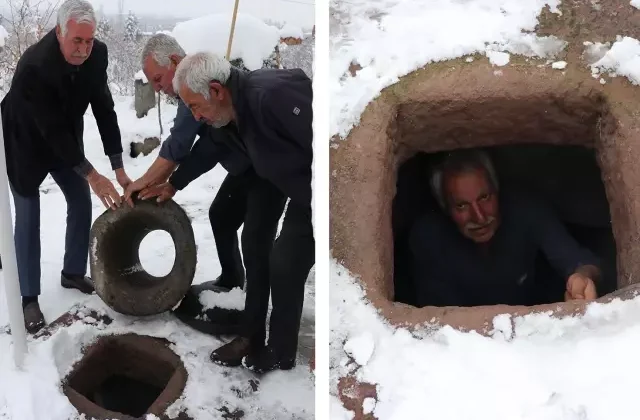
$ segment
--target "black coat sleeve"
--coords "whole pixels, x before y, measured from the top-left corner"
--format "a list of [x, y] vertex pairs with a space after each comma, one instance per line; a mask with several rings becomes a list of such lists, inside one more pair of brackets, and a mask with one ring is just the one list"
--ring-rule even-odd
[[13, 85], [18, 87], [13, 94], [14, 103], [16, 111], [22, 113], [27, 113], [32, 116], [32, 120], [45, 142], [56, 157], [70, 167], [76, 167], [85, 161], [84, 153], [75, 137], [72, 127], [68, 122], [68, 117], [64, 115], [62, 107], [58, 106], [58, 99], [55, 89], [48, 83], [35, 67], [26, 66], [14, 76]]
[[114, 109], [114, 102], [108, 84], [107, 74], [108, 58], [108, 51], [105, 45], [99, 65], [99, 74], [95, 76], [100, 80], [95, 85], [94, 91], [92, 92], [90, 102], [93, 113], [96, 120], [101, 137], [105, 154], [111, 158], [112, 169], [116, 169], [122, 167], [122, 162], [121, 155], [123, 151], [121, 140], [121, 133], [118, 124], [117, 115]]
[[188, 156], [183, 160], [176, 171], [170, 177], [169, 182], [178, 190], [182, 190], [190, 183], [205, 173], [213, 169], [219, 163], [222, 158], [222, 151], [219, 145], [215, 144], [211, 139], [205, 136], [201, 136], [196, 142]]

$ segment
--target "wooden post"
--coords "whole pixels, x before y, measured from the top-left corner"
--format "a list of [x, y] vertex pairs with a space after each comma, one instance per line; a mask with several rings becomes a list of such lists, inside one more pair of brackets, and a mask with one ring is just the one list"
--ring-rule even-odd
[[235, 25], [236, 21], [238, 8], [239, 4], [239, 0], [235, 0], [235, 4], [233, 14], [232, 21], [229, 38], [226, 56], [226, 59], [230, 61], [231, 60], [230, 55], [231, 54], [232, 42], [235, 29]]

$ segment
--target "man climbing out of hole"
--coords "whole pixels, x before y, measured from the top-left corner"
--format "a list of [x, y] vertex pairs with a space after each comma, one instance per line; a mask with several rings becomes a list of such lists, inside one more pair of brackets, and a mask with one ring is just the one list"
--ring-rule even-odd
[[90, 104], [98, 126], [105, 153], [108, 157], [118, 183], [123, 189], [131, 182], [123, 168], [121, 137], [112, 97], [107, 83], [108, 50], [105, 44], [95, 39], [96, 21], [94, 10], [89, 2], [81, 0], [68, 0], [60, 6], [57, 16], [57, 25], [38, 42], [27, 49], [20, 58], [9, 91], [2, 101], [2, 115], [5, 138], [8, 176], [15, 206], [15, 244], [25, 323], [28, 332], [34, 333], [44, 326], [45, 320], [37, 301], [41, 291], [40, 212], [39, 187], [49, 173], [60, 187], [67, 201], [67, 211], [64, 261], [60, 285], [90, 294], [95, 290], [86, 273], [92, 215], [90, 187], [106, 207], [114, 208], [121, 205], [121, 197], [109, 179], [97, 172], [85, 156], [83, 142], [84, 114]]
[[[276, 234], [278, 220], [281, 216], [286, 202], [284, 195], [274, 187], [266, 183], [257, 176], [247, 155], [235, 146], [236, 142], [228, 141], [228, 137], [237, 135], [234, 130], [227, 127], [213, 127], [195, 118], [189, 109], [174, 91], [173, 82], [176, 69], [186, 54], [176, 39], [166, 34], [154, 34], [147, 42], [143, 50], [141, 60], [143, 71], [155, 90], [178, 99], [178, 109], [170, 135], [162, 144], [158, 157], [143, 175], [129, 186], [125, 192], [125, 200], [133, 207], [133, 195], [146, 196], [150, 188], [161, 184], [180, 190], [184, 188], [196, 177], [214, 168], [219, 162], [228, 172], [209, 209], [209, 218], [222, 271], [214, 285], [226, 288], [244, 287], [245, 273], [238, 243], [238, 230], [244, 222], [243, 235], [256, 237], [255, 241], [243, 241], [244, 256], [262, 261], [267, 259]], [[174, 174], [175, 170], [191, 152], [197, 137], [208, 137], [211, 141], [197, 143], [193, 153], [208, 156], [201, 171], [193, 172], [184, 171]], [[166, 183], [171, 175], [171, 183]]]
[[538, 303], [534, 300], [535, 259], [538, 251], [542, 251], [550, 263], [566, 280], [565, 300], [592, 300], [597, 298], [595, 285], [601, 275], [595, 256], [579, 246], [549, 208], [531, 196], [510, 191], [500, 191], [495, 170], [487, 154], [476, 150], [462, 150], [449, 154], [432, 173], [430, 181], [432, 191], [442, 211], [425, 214], [412, 228], [410, 240], [413, 279], [416, 289], [418, 306], [473, 306], [503, 304], [514, 305], [530, 305]]
[[[242, 334], [227, 344], [213, 351], [210, 358], [216, 363], [229, 366], [241, 365], [260, 374], [276, 369], [292, 369], [295, 363], [306, 280], [313, 265], [315, 244], [311, 219], [312, 107], [312, 82], [301, 69], [262, 69], [246, 73], [232, 67], [227, 60], [210, 53], [198, 53], [184, 58], [177, 68], [173, 82], [174, 89], [189, 108], [196, 119], [215, 127], [225, 127], [232, 133], [226, 140], [230, 146], [246, 153], [262, 182], [281, 192], [289, 201], [280, 234], [270, 254], [266, 256], [250, 252], [251, 247], [266, 245], [270, 235], [257, 235], [244, 230], [242, 239], [247, 273], [247, 282], [245, 308], [246, 327]], [[176, 190], [173, 182], [189, 173], [199, 175], [210, 169], [209, 138], [205, 137], [198, 140], [188, 158], [180, 165], [167, 184], [160, 185], [141, 195], [141, 199], [158, 196], [161, 201], [172, 197]], [[267, 312], [271, 293], [272, 308], [268, 344], [265, 345]], [[263, 216], [258, 226], [265, 226], [270, 233], [275, 232], [272, 218]]]

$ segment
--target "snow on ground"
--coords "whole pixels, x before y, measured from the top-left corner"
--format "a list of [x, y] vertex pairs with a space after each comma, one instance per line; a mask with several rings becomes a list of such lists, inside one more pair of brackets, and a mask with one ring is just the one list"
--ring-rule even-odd
[[[268, 58], [273, 52], [280, 39], [278, 27], [268, 25], [256, 17], [238, 13], [232, 44], [231, 59], [241, 58], [248, 69], [253, 70], [261, 68], [264, 60]], [[226, 55], [231, 24], [231, 20], [227, 14], [212, 14], [177, 24], [172, 34], [188, 54], [204, 51], [208, 51], [222, 56]]]
[[[621, 75], [627, 77], [634, 85], [640, 85], [640, 41], [630, 37], [619, 37], [616, 41], [606, 53], [597, 61], [591, 65], [592, 73], [595, 77], [599, 77], [599, 73], [606, 72], [611, 76]], [[593, 44], [597, 47], [599, 44]]]
[[[640, 346], [640, 298], [627, 301], [616, 300], [608, 304], [591, 304], [583, 317], [569, 317], [559, 320], [544, 314], [513, 318], [514, 331], [510, 332], [512, 320], [506, 315], [496, 320], [496, 330], [491, 338], [474, 333], [463, 333], [447, 327], [435, 331], [398, 329], [390, 327], [364, 298], [363, 290], [343, 267], [332, 260], [330, 287], [331, 375], [333, 394], [339, 377], [353, 371], [360, 381], [377, 384], [377, 399], [373, 413], [380, 420], [427, 418], [443, 420], [628, 420], [637, 419], [637, 400], [635, 391], [640, 385], [640, 365], [636, 361]], [[353, 337], [361, 337], [365, 330], [373, 336], [375, 348], [370, 359], [361, 367], [349, 362], [348, 354], [354, 351], [354, 344], [349, 349], [343, 344]], [[332, 399], [332, 420], [351, 419], [334, 395]], [[370, 352], [372, 343], [368, 340], [360, 340], [360, 351]]]
[[[187, 407], [194, 418], [205, 420], [220, 419], [218, 409], [224, 401], [230, 408], [238, 407], [246, 411], [245, 419], [312, 419], [314, 411], [314, 391], [313, 378], [305, 359], [301, 359], [297, 367], [291, 372], [275, 372], [261, 377], [259, 391], [247, 394], [248, 380], [256, 377], [241, 368], [221, 368], [208, 361], [212, 350], [228, 341], [231, 337], [218, 338], [198, 333], [168, 314], [143, 318], [127, 317], [113, 312], [95, 295], [88, 297], [75, 290], [62, 289], [59, 282], [63, 254], [66, 207], [61, 190], [48, 176], [41, 188], [42, 290], [40, 301], [46, 320], [50, 322], [77, 304], [86, 303], [89, 307], [96, 308], [114, 318], [114, 322], [102, 330], [78, 323], [53, 335], [50, 339], [29, 342], [29, 352], [23, 373], [16, 371], [13, 366], [10, 336], [0, 330], [0, 420], [74, 420], [74, 410], [59, 388], [59, 382], [80, 355], [81, 345], [91, 342], [98, 334], [131, 332], [167, 338], [174, 343], [173, 350], [181, 357], [189, 375], [185, 396], [178, 407]], [[220, 166], [192, 183], [187, 189], [178, 193], [175, 198], [191, 218], [198, 250], [198, 262], [193, 285], [215, 279], [219, 274], [220, 268], [208, 218], [208, 209], [226, 173]], [[116, 106], [125, 152], [131, 141], [141, 141], [146, 137], [159, 135], [157, 108], [152, 109], [146, 118], [136, 119], [131, 98], [115, 97]], [[154, 232], [152, 240], [145, 239], [140, 254], [143, 267], [157, 265], [156, 270], [167, 272], [175, 256], [175, 250], [169, 238], [161, 232]], [[89, 109], [85, 122], [85, 145], [88, 158], [98, 170], [115, 182], [115, 177], [103, 152], [96, 123]], [[312, 272], [307, 283], [303, 320], [307, 328], [301, 334], [301, 339], [313, 343], [314, 305], [314, 280]], [[132, 180], [142, 175], [157, 155], [157, 149], [148, 156], [132, 159], [124, 152], [125, 167]], [[162, 113], [165, 133], [169, 131], [177, 107], [163, 103]], [[0, 287], [0, 326], [8, 325], [4, 287]], [[105, 210], [101, 203], [92, 195], [94, 220]], [[240, 399], [234, 387], [246, 394]], [[0, 270], [0, 283], [4, 280]]]
[[[332, 1], [332, 17], [334, 24], [331, 31], [330, 75], [331, 117], [330, 135], [338, 134], [344, 137], [359, 120], [360, 115], [370, 101], [376, 97], [383, 88], [397, 82], [399, 78], [429, 63], [477, 53], [499, 50], [517, 54], [546, 56], [550, 58], [564, 47], [564, 41], [550, 37], [541, 37], [521, 32], [534, 30], [537, 23], [537, 16], [545, 5], [549, 6], [552, 12], [558, 12], [559, 0], [469, 0], [465, 1], [455, 0], [356, 0], [348, 2]], [[358, 63], [362, 68], [355, 77], [343, 77], [352, 62]]]
[[199, 296], [199, 300], [204, 310], [216, 308], [235, 310], [244, 310], [245, 302], [245, 293], [241, 288], [237, 287], [225, 293], [220, 293], [210, 290], [202, 291]]

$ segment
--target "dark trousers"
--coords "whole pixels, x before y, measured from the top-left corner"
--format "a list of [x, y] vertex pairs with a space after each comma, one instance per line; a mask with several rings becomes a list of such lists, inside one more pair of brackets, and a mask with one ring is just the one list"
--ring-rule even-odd
[[277, 230], [277, 226], [286, 202], [286, 197], [274, 186], [256, 175], [254, 171], [250, 170], [241, 175], [228, 175], [221, 185], [209, 211], [209, 215], [222, 272], [222, 281], [224, 285], [242, 287], [245, 275], [239, 249], [237, 231], [243, 223], [242, 246], [246, 268], [247, 286], [251, 283], [261, 283], [255, 278], [268, 277], [269, 257]]
[[[61, 189], [67, 202], [67, 209], [65, 247], [63, 273], [70, 275], [85, 275], [87, 266], [90, 232], [92, 217], [92, 206], [89, 186], [86, 180], [71, 169], [64, 169], [50, 173]], [[41, 274], [40, 205], [39, 194], [27, 197], [19, 195], [11, 187], [14, 200], [16, 217], [14, 237], [19, 279], [22, 296], [38, 296], [41, 292]]]
[[[269, 333], [269, 344], [276, 352], [281, 359], [294, 359], [296, 355], [301, 316], [303, 307], [305, 283], [315, 258], [315, 247], [310, 206], [302, 207], [290, 201], [287, 209], [280, 235], [273, 246], [268, 263], [268, 275], [256, 276], [253, 284], [247, 275], [248, 282], [245, 308], [251, 340], [264, 340], [266, 319], [270, 294], [272, 303]], [[243, 247], [246, 240], [243, 234]]]

